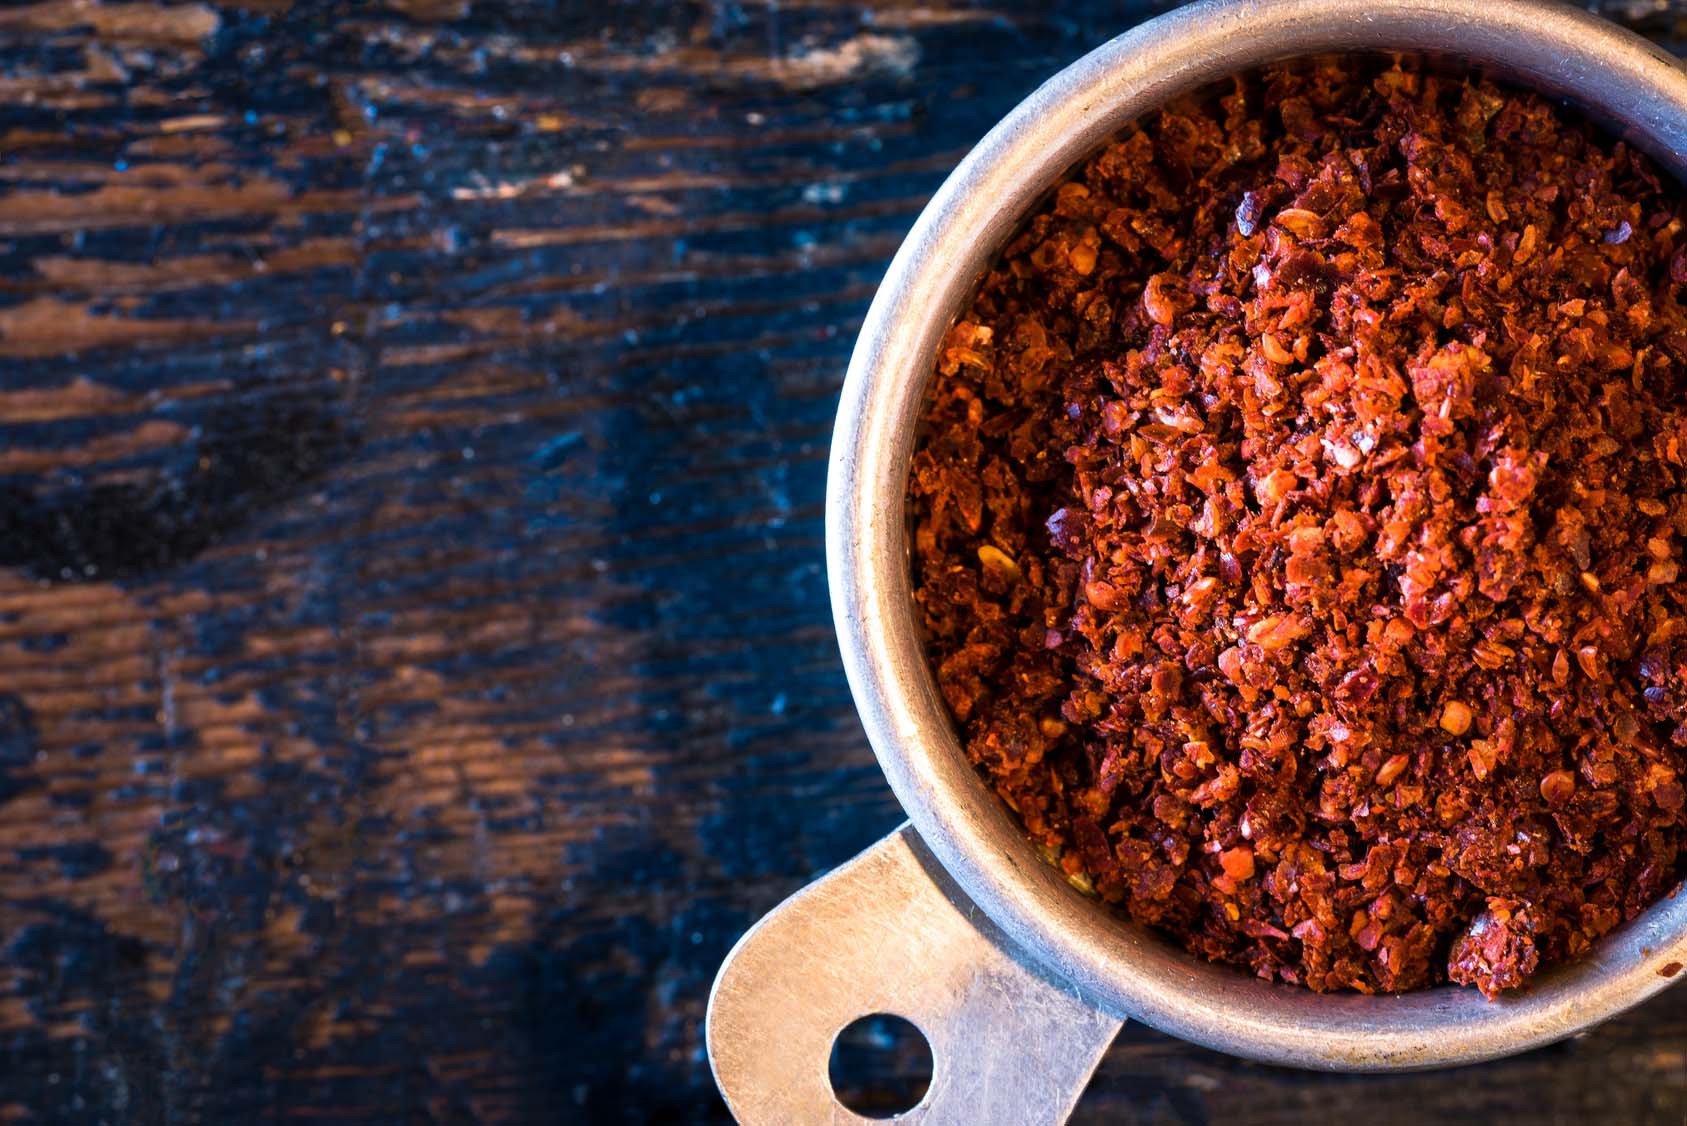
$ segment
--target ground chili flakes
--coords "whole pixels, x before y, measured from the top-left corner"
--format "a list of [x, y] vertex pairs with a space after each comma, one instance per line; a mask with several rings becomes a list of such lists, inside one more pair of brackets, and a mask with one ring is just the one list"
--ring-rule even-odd
[[1092, 158], [1011, 243], [946, 341], [911, 480], [917, 590], [939, 683], [973, 761], [1074, 880], [1203, 956], [1318, 990], [1399, 991], [1449, 979], [1495, 994], [1570, 956], [1668, 891], [1680, 876], [1687, 735], [1687, 589], [1679, 580], [1687, 527], [1686, 237], [1679, 190], [1646, 159], [1531, 94], [1352, 60], [1276, 69], [1235, 83], [1228, 95], [1158, 113]]

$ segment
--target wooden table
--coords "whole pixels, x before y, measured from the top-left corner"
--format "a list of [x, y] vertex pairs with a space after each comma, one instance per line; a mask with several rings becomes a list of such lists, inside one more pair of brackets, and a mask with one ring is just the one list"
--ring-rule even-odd
[[[886, 261], [928, 194], [989, 125], [1051, 71], [1153, 9], [1142, 3], [896, 3], [439, 0], [43, 1], [0, 8], [0, 1122], [669, 1120], [721, 1118], [700, 1040], [706, 988], [729, 943], [763, 911], [900, 820], [855, 721], [829, 626], [820, 543], [824, 459], [836, 393], [854, 331]], [[1314, 1076], [1247, 1065], [1129, 1026], [1079, 1109], [1081, 1122], [1680, 1122], [1687, 1117], [1687, 1014], [1676, 992], [1567, 1045], [1468, 1072], [1366, 1079]], [[1621, 6], [1666, 39], [1681, 31], [1649, 4]]]

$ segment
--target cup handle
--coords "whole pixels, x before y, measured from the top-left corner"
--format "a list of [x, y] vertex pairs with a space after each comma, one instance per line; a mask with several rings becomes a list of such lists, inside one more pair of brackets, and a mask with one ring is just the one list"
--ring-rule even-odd
[[995, 925], [965, 897], [906, 824], [855, 858], [789, 898], [746, 933], [730, 952], [716, 979], [709, 1002], [706, 1036], [712, 1070], [730, 1109], [743, 1125], [871, 1122], [838, 1103], [827, 1072], [836, 1034], [859, 1017], [879, 1013], [901, 1016], [922, 1030], [932, 1050], [933, 1072], [927, 1094], [897, 1122], [981, 1126], [1064, 1122], [1122, 1023], [1028, 966]]

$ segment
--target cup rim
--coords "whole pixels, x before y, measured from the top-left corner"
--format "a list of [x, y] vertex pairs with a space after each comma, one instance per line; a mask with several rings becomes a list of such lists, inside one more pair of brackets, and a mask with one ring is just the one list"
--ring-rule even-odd
[[1427, 1068], [1493, 1059], [1564, 1038], [1615, 1015], [1667, 987], [1687, 956], [1687, 897], [1679, 890], [1598, 942], [1588, 955], [1544, 973], [1517, 996], [1487, 1002], [1474, 990], [1445, 986], [1397, 995], [1318, 994], [1201, 961], [1084, 897], [1045, 861], [963, 754], [928, 666], [912, 600], [903, 499], [916, 425], [939, 342], [998, 249], [1044, 192], [1124, 125], [1179, 95], [1269, 62], [1327, 52], [1396, 51], [1431, 54], [1502, 71], [1513, 83], [1571, 100], [1687, 180], [1687, 69], [1660, 48], [1585, 11], [1546, 0], [1204, 0], [1141, 25], [1096, 49], [1051, 78], [990, 131], [936, 192], [896, 254], [865, 318], [843, 385], [828, 473], [826, 543], [834, 619], [857, 711], [887, 779], [921, 837], [956, 882], [1030, 960], [1101, 1009], [1219, 1051], [1260, 1061], [1330, 1070], [1367, 1071]]

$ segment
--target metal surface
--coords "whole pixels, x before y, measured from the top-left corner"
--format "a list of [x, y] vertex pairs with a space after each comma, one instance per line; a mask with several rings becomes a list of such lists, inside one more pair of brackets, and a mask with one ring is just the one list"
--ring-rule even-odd
[[836, 1102], [828, 1077], [828, 1061], [835, 1035], [858, 1016], [883, 1012], [905, 1017], [925, 1033], [934, 1056], [931, 1085], [922, 1101], [897, 1119], [930, 1126], [1030, 1126], [1063, 1121], [1121, 1024], [1059, 985], [1026, 965], [937, 865], [906, 825], [861, 855], [793, 896], [743, 937], [724, 963], [709, 1002], [707, 1039], [712, 1065], [729, 1107], [745, 1126], [869, 1122]]
[[[833, 442], [828, 488], [827, 551], [835, 620], [856, 705], [885, 774], [931, 854], [1013, 947], [1116, 1017], [1131, 1017], [1220, 1051], [1280, 1064], [1349, 1071], [1421, 1068], [1485, 1060], [1546, 1044], [1606, 1019], [1669, 985], [1668, 964], [1687, 961], [1687, 894], [1668, 899], [1599, 943], [1589, 957], [1544, 974], [1521, 995], [1487, 1003], [1472, 989], [1440, 988], [1391, 997], [1324, 995], [1263, 982], [1192, 958], [1080, 894], [1041, 858], [964, 757], [929, 671], [911, 598], [903, 497], [916, 425], [938, 344], [993, 256], [1043, 192], [1117, 130], [1144, 112], [1232, 73], [1285, 57], [1344, 50], [1408, 50], [1481, 66], [1524, 85], [1566, 97], [1682, 174], [1687, 171], [1687, 73], [1661, 49], [1579, 10], [1548, 0], [1241, 0], [1196, 4], [1150, 22], [1096, 50], [1043, 85], [988, 135], [937, 191], [893, 261], [864, 324], [847, 376]], [[843, 943], [818, 934], [802, 955], [811, 966], [835, 957], [856, 978], [811, 971], [826, 986], [795, 998], [767, 995], [763, 1020], [803, 1023], [805, 1001], [859, 988], [863, 1000], [876, 990], [873, 965], [856, 961]], [[713, 1035], [717, 1077], [736, 1108], [749, 1097], [743, 1076], [754, 1063]], [[854, 912], [893, 911], [927, 893], [887, 881], [877, 895], [852, 900]], [[972, 1030], [981, 1049], [999, 1049], [1012, 1017], [1005, 1005]], [[782, 914], [807, 903], [803, 893], [764, 922], [745, 943], [780, 932]], [[799, 1081], [791, 1073], [756, 1065], [756, 1081], [769, 1088]], [[975, 1091], [973, 1122], [997, 1092]], [[749, 974], [736, 953], [722, 976]]]

